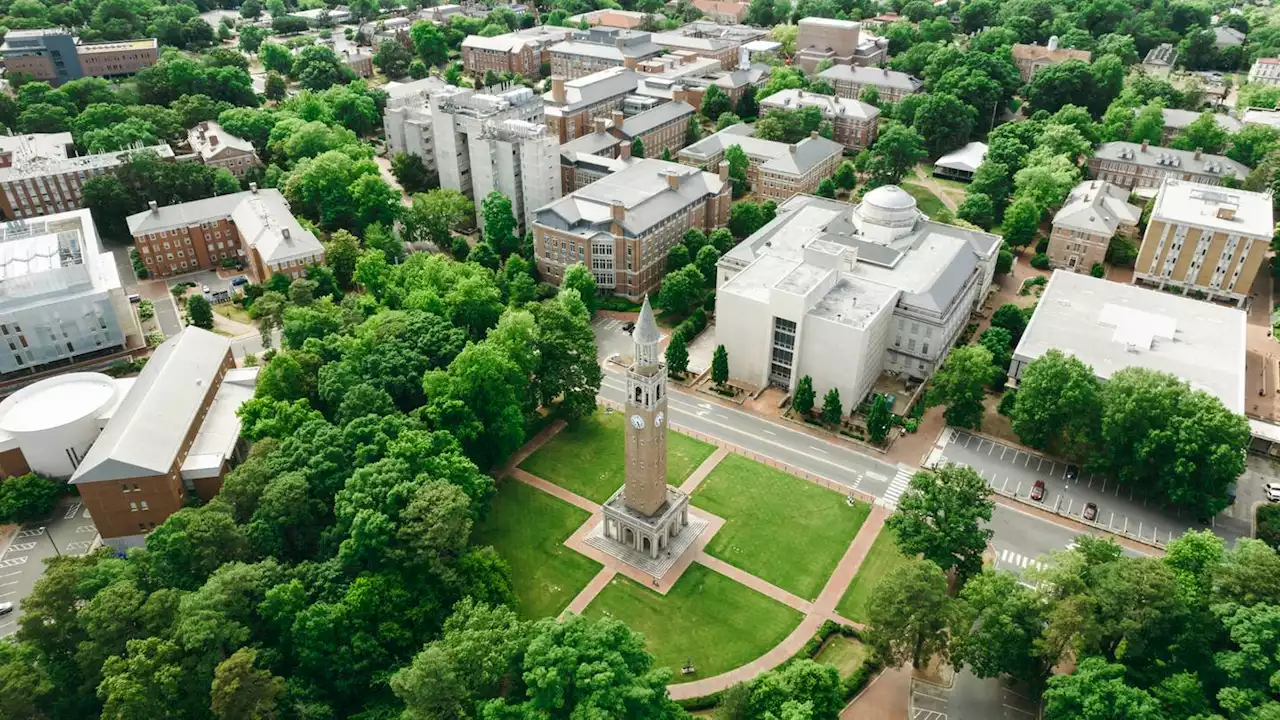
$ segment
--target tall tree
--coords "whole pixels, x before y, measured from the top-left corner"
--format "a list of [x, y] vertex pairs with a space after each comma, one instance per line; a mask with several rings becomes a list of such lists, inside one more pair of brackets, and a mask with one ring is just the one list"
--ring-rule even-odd
[[895, 532], [900, 549], [909, 554], [919, 554], [944, 570], [955, 569], [958, 583], [962, 585], [967, 578], [982, 570], [982, 556], [994, 531], [981, 526], [990, 520], [994, 506], [987, 483], [971, 468], [948, 463], [932, 472], [922, 470], [913, 477], [908, 488], [899, 501], [898, 510], [885, 524]]
[[238, 650], [216, 667], [211, 690], [211, 709], [216, 717], [222, 720], [271, 720], [277, 716], [277, 703], [285, 691], [285, 679], [272, 675], [268, 670], [255, 668], [257, 650], [246, 647]]
[[947, 593], [947, 580], [938, 566], [926, 560], [911, 558], [895, 571], [882, 579], [873, 590], [868, 609], [868, 639], [880, 660], [896, 668], [910, 661], [915, 668], [920, 668], [936, 655], [946, 656], [948, 641], [948, 630], [954, 611], [953, 602]]
[[882, 128], [876, 141], [871, 148], [868, 171], [877, 184], [891, 184], [899, 182], [914, 165], [927, 156], [924, 140], [917, 131], [894, 121], [888, 121]]
[[516, 223], [510, 199], [498, 191], [493, 191], [482, 201], [482, 216], [484, 224], [484, 239], [504, 258], [516, 250], [518, 243], [515, 235]]
[[946, 405], [944, 416], [950, 425], [978, 429], [981, 425], [984, 408], [985, 386], [991, 383], [996, 371], [992, 364], [992, 355], [985, 347], [972, 345], [953, 349], [935, 374], [927, 398], [930, 405]]
[[1093, 369], [1074, 356], [1069, 356], [1051, 348], [1046, 354], [1028, 364], [1023, 370], [1011, 418], [1014, 431], [1022, 442], [1033, 447], [1071, 458], [1082, 458], [1095, 447], [1098, 438], [1100, 418], [1100, 386]]

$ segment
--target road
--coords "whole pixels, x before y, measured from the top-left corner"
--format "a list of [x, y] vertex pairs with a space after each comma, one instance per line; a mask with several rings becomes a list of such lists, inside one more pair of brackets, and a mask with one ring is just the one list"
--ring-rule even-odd
[[45, 560], [59, 553], [66, 555], [81, 555], [88, 551], [96, 535], [96, 530], [87, 510], [78, 501], [60, 505], [48, 519], [26, 523], [0, 552], [0, 602], [14, 602], [16, 607], [13, 613], [0, 617], [0, 639], [16, 633], [21, 613], [21, 605], [43, 573]]

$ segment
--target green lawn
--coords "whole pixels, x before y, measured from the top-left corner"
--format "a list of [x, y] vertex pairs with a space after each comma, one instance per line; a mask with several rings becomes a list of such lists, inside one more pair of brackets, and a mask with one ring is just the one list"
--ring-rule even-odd
[[475, 530], [474, 545], [491, 544], [510, 566], [521, 615], [531, 619], [558, 615], [602, 567], [599, 563], [564, 546], [563, 542], [589, 518], [588, 513], [516, 480], [506, 479], [499, 483], [489, 514]]
[[[632, 630], [644, 633], [647, 648], [658, 664], [673, 668], [676, 682], [685, 682], [716, 675], [750, 662], [781, 642], [803, 620], [800, 612], [758, 593], [695, 562], [687, 570], [667, 595], [663, 596], [621, 575], [615, 577], [587, 608], [585, 614], [592, 618], [610, 616], [623, 620]], [[691, 659], [697, 671], [694, 675], [681, 675], [681, 669]]]
[[[595, 502], [603, 503], [623, 484], [625, 476], [623, 414], [618, 412], [607, 413], [599, 409], [594, 415], [567, 427], [521, 464], [520, 468]], [[667, 434], [668, 452], [667, 479], [670, 484], [679, 485], [705, 460], [715, 451], [713, 446], [670, 430]]]
[[845, 496], [737, 455], [729, 455], [717, 466], [694, 494], [693, 504], [725, 519], [726, 523], [707, 546], [710, 554], [806, 599], [816, 598], [871, 509], [864, 502], [848, 507]]
[[940, 199], [924, 186], [913, 183], [904, 182], [899, 186], [914, 197], [917, 201], [918, 209], [929, 217], [932, 218], [941, 211], [945, 210], [949, 211]]
[[848, 678], [864, 663], [869, 654], [867, 647], [853, 637], [848, 637], [838, 634], [833, 634], [826, 642], [815, 658], [816, 662], [832, 665], [838, 668], [841, 678]]
[[867, 623], [867, 608], [871, 594], [878, 582], [906, 562], [906, 557], [898, 550], [894, 533], [885, 526], [876, 538], [864, 560], [837, 607], [837, 611], [841, 616], [856, 622]]

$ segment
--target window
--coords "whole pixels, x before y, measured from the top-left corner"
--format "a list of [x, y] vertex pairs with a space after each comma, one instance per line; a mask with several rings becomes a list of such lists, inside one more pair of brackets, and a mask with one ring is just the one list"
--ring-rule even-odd
[[129, 492], [129, 488], [127, 484], [122, 483], [121, 486], [121, 490], [124, 494]]
[[141, 509], [144, 511], [149, 510], [148, 503], [144, 500], [140, 502]]
[[138, 510], [138, 503], [134, 502], [130, 502], [130, 506], [131, 512], [137, 512]]

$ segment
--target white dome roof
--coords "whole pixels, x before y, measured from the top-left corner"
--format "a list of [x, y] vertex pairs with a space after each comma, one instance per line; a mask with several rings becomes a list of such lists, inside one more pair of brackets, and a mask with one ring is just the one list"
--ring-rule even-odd
[[863, 196], [863, 203], [879, 209], [894, 211], [898, 210], [915, 209], [917, 204], [914, 197], [896, 185], [885, 185], [872, 190]]

